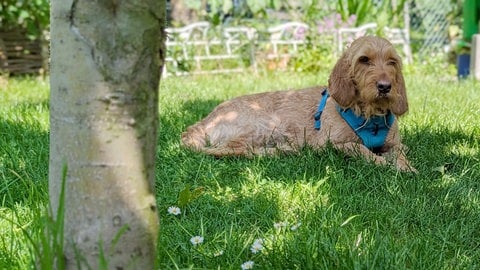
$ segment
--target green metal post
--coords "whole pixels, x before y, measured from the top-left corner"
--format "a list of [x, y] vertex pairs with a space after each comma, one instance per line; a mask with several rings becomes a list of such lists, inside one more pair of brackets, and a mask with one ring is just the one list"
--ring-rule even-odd
[[463, 8], [463, 37], [466, 42], [471, 42], [473, 35], [479, 32], [480, 12], [480, 0], [465, 0]]
[[470, 68], [471, 60], [477, 60], [475, 59], [471, 59], [470, 52], [472, 40], [473, 35], [477, 34], [479, 32], [480, 14], [480, 0], [464, 0], [463, 9], [463, 39], [459, 42], [458, 47], [459, 51], [469, 51], [466, 53], [462, 53], [457, 56], [457, 74], [458, 78], [466, 78], [470, 73]]

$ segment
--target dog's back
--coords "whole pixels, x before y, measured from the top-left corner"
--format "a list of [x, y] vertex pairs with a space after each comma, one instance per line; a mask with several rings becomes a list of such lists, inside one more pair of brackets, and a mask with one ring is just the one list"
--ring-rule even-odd
[[268, 92], [238, 97], [220, 104], [204, 119], [188, 128], [182, 135], [182, 143], [190, 148], [218, 156], [231, 155], [265, 154], [265, 152], [280, 150], [287, 150], [292, 148], [292, 142], [288, 140], [293, 136], [299, 139], [293, 144], [303, 144], [304, 131], [307, 126], [313, 130], [313, 120], [311, 119], [321, 95], [322, 87], [315, 87], [300, 90]]

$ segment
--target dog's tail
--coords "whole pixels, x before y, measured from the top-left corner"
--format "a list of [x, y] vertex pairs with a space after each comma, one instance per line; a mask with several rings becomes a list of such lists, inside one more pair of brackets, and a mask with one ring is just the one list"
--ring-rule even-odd
[[188, 127], [186, 131], [182, 133], [181, 140], [183, 145], [194, 150], [202, 150], [207, 144], [207, 136], [205, 131], [202, 126], [197, 125], [192, 126]]

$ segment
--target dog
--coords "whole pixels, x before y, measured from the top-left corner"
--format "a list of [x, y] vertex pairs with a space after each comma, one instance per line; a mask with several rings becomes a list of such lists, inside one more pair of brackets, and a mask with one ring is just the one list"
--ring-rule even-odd
[[182, 134], [182, 142], [186, 147], [218, 157], [234, 155], [242, 156], [269, 155], [281, 152], [299, 151], [303, 147], [307, 145], [317, 150], [328, 144], [350, 156], [361, 156], [380, 165], [394, 165], [399, 171], [416, 172], [405, 156], [406, 148], [401, 142], [397, 119], [408, 111], [408, 104], [405, 83], [402, 71], [402, 61], [392, 44], [386, 39], [373, 36], [365, 36], [355, 40], [345, 51], [335, 65], [328, 80], [328, 87], [320, 86], [297, 90], [269, 92], [242, 96], [221, 103], [204, 119], [189, 127]]

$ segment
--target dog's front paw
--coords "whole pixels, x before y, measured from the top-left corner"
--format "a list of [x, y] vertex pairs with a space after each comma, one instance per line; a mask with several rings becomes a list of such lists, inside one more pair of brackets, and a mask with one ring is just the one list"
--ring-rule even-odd
[[417, 174], [418, 172], [414, 167], [409, 164], [409, 162], [397, 161], [396, 166], [396, 167], [399, 171], [413, 173]]

